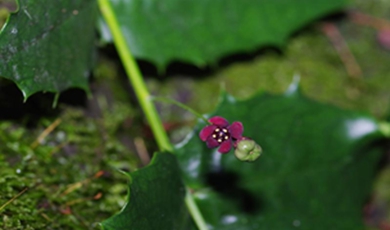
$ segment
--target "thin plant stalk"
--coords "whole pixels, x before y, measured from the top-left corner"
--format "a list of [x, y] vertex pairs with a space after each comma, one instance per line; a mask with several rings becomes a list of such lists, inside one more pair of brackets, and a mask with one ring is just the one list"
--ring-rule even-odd
[[[166, 150], [172, 152], [173, 148], [165, 131], [156, 110], [139, 69], [133, 57], [121, 31], [116, 17], [109, 0], [98, 0], [99, 7], [102, 14], [111, 31], [114, 42], [128, 77], [133, 86], [139, 102], [144, 112], [153, 132], [160, 150], [162, 151]], [[185, 202], [190, 213], [199, 230], [207, 230], [207, 227], [203, 218], [195, 202], [191, 193], [187, 192], [185, 199]]]
[[206, 230], [208, 229], [206, 224], [201, 213], [198, 208], [198, 207], [195, 202], [192, 194], [190, 190], [187, 188], [185, 199], [186, 206], [187, 206], [190, 211], [192, 217], [194, 221], [197, 225], [199, 229], [200, 230]]
[[162, 124], [155, 107], [153, 103], [150, 99], [150, 95], [147, 89], [146, 85], [144, 81], [141, 73], [135, 60], [131, 53], [120, 28], [115, 14], [110, 4], [109, 0], [99, 0], [99, 6], [104, 18], [108, 25], [112, 34], [115, 45], [125, 69], [128, 78], [132, 85], [137, 96], [142, 109], [143, 110], [152, 130], [155, 137], [160, 150], [172, 151], [173, 148], [165, 131]]
[[188, 111], [194, 115], [195, 116], [202, 120], [207, 124], [211, 124], [205, 117], [191, 108], [184, 104], [169, 98], [161, 97], [152, 96], [152, 99], [155, 101], [159, 101], [173, 104], [183, 109]]

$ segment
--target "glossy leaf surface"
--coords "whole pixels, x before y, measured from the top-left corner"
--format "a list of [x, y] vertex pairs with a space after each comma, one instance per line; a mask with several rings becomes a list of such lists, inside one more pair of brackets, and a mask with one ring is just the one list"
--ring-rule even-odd
[[[291, 33], [313, 21], [329, 13], [340, 9], [345, 5], [345, 1], [335, 0], [297, 0], [293, 1], [287, 0], [244, 0], [240, 1], [232, 0], [200, 0], [196, 1], [188, 0], [117, 0], [111, 1], [126, 39], [134, 55], [139, 58], [151, 61], [162, 69], [171, 61], [185, 61], [201, 66], [215, 62], [224, 55], [230, 55], [237, 52], [250, 52], [265, 46], [272, 46], [281, 47]], [[106, 35], [103, 25], [101, 26], [102, 35]]]
[[31, 95], [39, 91], [60, 92], [70, 87], [78, 87], [88, 91], [88, 78], [94, 55], [95, 26], [97, 13], [97, 8], [96, 1], [92, 0], [63, 0], [55, 1], [33, 0], [18, 0], [19, 8], [18, 12], [12, 14], [0, 34], [0, 76], [7, 78], [15, 82], [21, 90], [26, 100]]
[[351, 111], [346, 111], [310, 100], [301, 95], [295, 83], [284, 95], [271, 95], [264, 93], [244, 101], [238, 101], [225, 93], [218, 108], [210, 117], [216, 115], [226, 117], [230, 122], [241, 121], [244, 126], [244, 136], [253, 138], [263, 149], [263, 155], [253, 163], [239, 162], [232, 152], [222, 155], [214, 149], [210, 149], [199, 139], [198, 134], [204, 123], [198, 125], [194, 134], [186, 139], [176, 150], [186, 183], [193, 189], [201, 210], [208, 224], [215, 229], [233, 230], [282, 229], [363, 229], [362, 211], [369, 194], [375, 170], [382, 151], [373, 142], [382, 138], [375, 120], [367, 115]]
[[130, 181], [128, 202], [120, 213], [106, 220], [102, 223], [103, 229], [111, 230], [132, 229], [170, 229], [174, 230], [187, 229], [191, 229], [192, 223], [184, 202], [185, 192], [185, 188], [182, 182], [181, 177], [176, 158], [174, 155], [167, 153], [156, 153], [148, 166], [137, 171], [129, 174]]

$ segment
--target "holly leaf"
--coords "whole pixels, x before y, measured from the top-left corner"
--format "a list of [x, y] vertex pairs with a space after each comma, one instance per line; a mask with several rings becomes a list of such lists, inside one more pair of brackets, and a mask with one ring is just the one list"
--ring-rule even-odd
[[[200, 66], [215, 62], [223, 56], [239, 52], [250, 52], [265, 46], [272, 46], [281, 47], [291, 33], [313, 21], [329, 13], [343, 8], [347, 2], [338, 0], [297, 0], [293, 1], [287, 0], [269, 1], [257, 0], [200, 0], [196, 1], [186, 0], [168, 0], [164, 1], [156, 0], [143, 1], [127, 0], [111, 1], [127, 42], [133, 53], [137, 58], [148, 60], [155, 63], [162, 70], [170, 61], [184, 61]], [[105, 39], [109, 39], [104, 26], [100, 22], [100, 28]]]
[[199, 123], [195, 132], [179, 145], [175, 152], [179, 160], [185, 183], [194, 191], [194, 195], [208, 225], [215, 229], [233, 230], [292, 229], [363, 229], [362, 211], [364, 203], [368, 197], [377, 165], [382, 152], [378, 140], [384, 137], [378, 129], [378, 124], [372, 117], [362, 113], [344, 110], [310, 100], [300, 94], [295, 82], [284, 95], [273, 95], [262, 93], [244, 101], [239, 101], [227, 94], [223, 94], [222, 100], [219, 106], [211, 116], [218, 115], [227, 118], [230, 122], [241, 121], [244, 126], [244, 136], [252, 138], [263, 147], [263, 154], [258, 160], [252, 163], [239, 162], [232, 152], [223, 155], [212, 149], [208, 149], [198, 136], [199, 131], [207, 124]]
[[18, 11], [11, 14], [0, 33], [0, 75], [15, 82], [22, 92], [25, 99], [36, 92], [40, 91], [59, 92], [71, 87], [78, 87], [88, 91], [88, 77], [93, 61], [95, 33], [94, 27], [96, 23], [97, 13], [97, 5], [95, 0], [62, 0], [56, 1], [34, 0], [18, 0]]
[[102, 222], [103, 229], [109, 230], [136, 229], [191, 229], [192, 223], [191, 219], [188, 213], [184, 202], [185, 190], [181, 177], [176, 157], [172, 154], [168, 153], [156, 153], [148, 166], [132, 173], [127, 174], [130, 180], [129, 187], [129, 194], [127, 203], [120, 213]]

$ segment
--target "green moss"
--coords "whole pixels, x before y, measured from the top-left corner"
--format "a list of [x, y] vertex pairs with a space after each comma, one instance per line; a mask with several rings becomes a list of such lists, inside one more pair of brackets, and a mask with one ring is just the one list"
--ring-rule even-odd
[[[0, 122], [0, 206], [6, 203], [25, 188], [29, 188], [25, 193], [1, 209], [0, 229], [93, 229], [98, 227], [97, 223], [107, 218], [120, 209], [124, 203], [127, 191], [127, 179], [116, 168], [133, 171], [139, 166], [139, 162], [135, 155], [118, 139], [118, 132], [123, 129], [124, 121], [134, 114], [128, 105], [119, 101], [115, 105], [108, 107], [102, 106], [103, 114], [101, 118], [94, 118], [86, 117], [84, 110], [62, 105], [63, 113], [59, 116], [61, 123], [35, 148], [31, 146], [46, 127], [53, 123], [54, 119], [42, 118], [37, 128], [27, 129], [16, 122]], [[96, 173], [102, 174], [95, 178]]]

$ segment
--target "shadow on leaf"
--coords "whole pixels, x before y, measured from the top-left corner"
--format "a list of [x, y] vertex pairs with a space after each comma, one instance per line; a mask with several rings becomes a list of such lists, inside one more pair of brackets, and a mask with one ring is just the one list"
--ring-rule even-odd
[[257, 197], [246, 189], [240, 187], [239, 184], [240, 179], [236, 173], [225, 171], [217, 171], [219, 172], [214, 172], [207, 174], [206, 179], [206, 183], [217, 192], [231, 200], [236, 203], [236, 204], [241, 211], [249, 214], [253, 214], [258, 213], [262, 210], [263, 202], [258, 199], [258, 195]]

